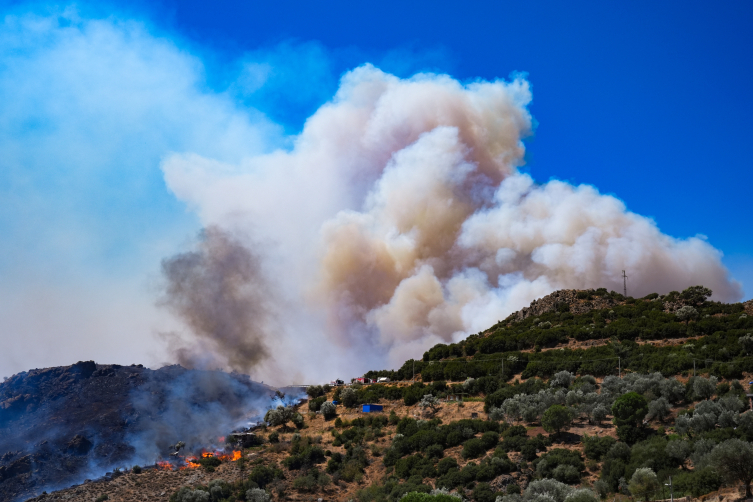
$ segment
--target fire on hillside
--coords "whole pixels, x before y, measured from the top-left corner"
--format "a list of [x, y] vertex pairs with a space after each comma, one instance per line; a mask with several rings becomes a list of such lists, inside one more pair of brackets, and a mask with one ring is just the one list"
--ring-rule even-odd
[[167, 471], [193, 469], [198, 468], [202, 466], [201, 459], [215, 458], [221, 462], [234, 462], [242, 458], [242, 452], [239, 450], [234, 450], [230, 452], [216, 451], [204, 451], [197, 455], [178, 456], [173, 460], [158, 460], [155, 464], [157, 469]]

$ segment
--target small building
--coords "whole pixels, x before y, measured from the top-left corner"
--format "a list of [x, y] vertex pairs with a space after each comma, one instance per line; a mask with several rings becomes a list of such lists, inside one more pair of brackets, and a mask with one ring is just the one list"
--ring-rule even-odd
[[383, 411], [383, 407], [382, 405], [372, 404], [364, 404], [362, 408], [363, 413], [375, 412], [379, 412]]
[[361, 377], [355, 379], [358, 383], [365, 384], [369, 384], [374, 382], [369, 378]]

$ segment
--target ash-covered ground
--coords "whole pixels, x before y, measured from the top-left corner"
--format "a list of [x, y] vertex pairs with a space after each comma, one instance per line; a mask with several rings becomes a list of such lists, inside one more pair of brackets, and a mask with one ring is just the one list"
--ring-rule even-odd
[[151, 464], [162, 458], [169, 458], [171, 445], [181, 440], [186, 443], [186, 452], [221, 446], [222, 436], [242, 426], [276, 403], [275, 389], [252, 381], [248, 376], [217, 371], [188, 370], [179, 366], [167, 366], [154, 371], [141, 366], [100, 365], [88, 360], [68, 366], [32, 370], [15, 375], [0, 384], [0, 501], [14, 502], [102, 476], [115, 468]]

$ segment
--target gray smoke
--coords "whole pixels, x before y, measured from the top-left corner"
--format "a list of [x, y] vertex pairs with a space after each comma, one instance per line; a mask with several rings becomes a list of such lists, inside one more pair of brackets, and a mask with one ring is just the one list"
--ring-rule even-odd
[[202, 231], [196, 249], [163, 260], [164, 291], [159, 303], [174, 312], [190, 329], [193, 339], [187, 342], [174, 332], [166, 335], [170, 342], [170, 348], [180, 365], [192, 368], [226, 367], [239, 371], [248, 371], [270, 355], [265, 341], [270, 325], [270, 303], [269, 288], [262, 272], [258, 257], [231, 234], [215, 226], [210, 226]]

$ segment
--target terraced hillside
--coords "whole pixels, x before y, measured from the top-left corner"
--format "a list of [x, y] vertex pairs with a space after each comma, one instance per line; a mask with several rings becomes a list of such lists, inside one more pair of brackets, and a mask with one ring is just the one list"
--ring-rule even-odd
[[[753, 477], [753, 413], [747, 393], [753, 367], [753, 303], [729, 305], [708, 301], [709, 291], [698, 286], [679, 293], [635, 299], [602, 290], [557, 292], [460, 343], [432, 347], [420, 361], [408, 361], [398, 370], [370, 371], [366, 377], [386, 376], [394, 380], [388, 384], [310, 387], [308, 400], [291, 409], [276, 409], [266, 416], [270, 425], [256, 432], [255, 445], [243, 449], [238, 462], [206, 462], [192, 470], [127, 472], [113, 481], [90, 483], [35, 500], [169, 500], [175, 502], [261, 500], [456, 501], [458, 497], [479, 502], [594, 502], [599, 499], [669, 499], [669, 480], [674, 498], [709, 496], [733, 500], [744, 496]], [[362, 413], [362, 404], [381, 403], [383, 413]]]

